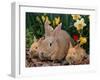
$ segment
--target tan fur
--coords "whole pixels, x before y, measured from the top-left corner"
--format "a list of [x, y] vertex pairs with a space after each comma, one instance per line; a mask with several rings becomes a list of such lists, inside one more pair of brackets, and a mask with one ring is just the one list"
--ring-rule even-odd
[[30, 48], [29, 53], [31, 56], [32, 57], [37, 57], [38, 56], [37, 49], [39, 45], [39, 43], [37, 42], [33, 42]]
[[43, 39], [44, 41], [44, 37], [41, 37], [40, 39], [33, 42], [29, 50], [29, 55], [33, 58], [34, 57], [38, 57], [39, 55], [37, 51], [38, 47], [39, 47], [41, 42], [42, 42]]
[[67, 39], [66, 39], [68, 36], [65, 31], [62, 30], [60, 31], [59, 32], [56, 36], [56, 38], [58, 42], [58, 48], [57, 52], [56, 52], [51, 56], [51, 60], [57, 60], [55, 59], [59, 60], [63, 59], [66, 55], [67, 54], [66, 49], [68, 50], [69, 46], [67, 42]]
[[81, 63], [84, 58], [88, 56], [87, 55], [84, 49], [82, 48], [78, 45], [74, 46], [76, 47], [71, 47], [68, 51], [68, 53], [66, 57], [66, 61], [70, 64], [76, 64]]
[[[45, 28], [45, 33], [46, 31], [45, 35], [46, 34], [45, 38], [40, 44], [37, 50], [39, 54], [39, 57], [42, 61], [43, 59], [56, 60], [62, 60], [66, 55], [67, 54], [66, 49], [68, 50], [69, 47], [67, 39], [69, 39], [69, 37], [67, 33], [65, 31], [61, 30], [61, 25], [63, 24], [59, 24], [56, 28], [56, 29], [51, 32], [48, 30], [51, 28]], [[51, 27], [49, 26], [44, 26], [47, 27]], [[50, 45], [51, 43], [51, 47]]]

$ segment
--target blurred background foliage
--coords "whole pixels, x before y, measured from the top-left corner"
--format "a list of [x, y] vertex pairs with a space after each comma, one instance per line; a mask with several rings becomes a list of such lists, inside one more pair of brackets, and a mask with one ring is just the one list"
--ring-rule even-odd
[[[76, 35], [77, 39], [78, 37], [79, 39], [80, 35], [76, 28], [74, 27], [74, 23], [77, 21], [73, 20], [73, 18], [71, 14], [56, 14], [52, 13], [54, 14], [50, 13], [36, 13], [26, 12], [26, 47], [29, 48], [34, 41], [35, 38], [38, 39], [43, 36], [45, 32], [44, 29], [44, 23], [47, 18], [48, 20], [50, 25], [53, 26], [54, 29], [61, 21], [62, 23], [62, 29], [69, 33], [69, 34], [72, 38], [74, 42], [74, 44], [77, 44], [77, 41], [74, 39]], [[84, 17], [84, 20], [86, 24], [86, 25], [81, 32], [81, 36], [83, 36], [87, 38], [87, 42], [85, 44], [81, 45], [86, 51], [89, 55], [89, 26], [90, 28], [89, 19], [89, 15], [80, 15], [83, 19]]]

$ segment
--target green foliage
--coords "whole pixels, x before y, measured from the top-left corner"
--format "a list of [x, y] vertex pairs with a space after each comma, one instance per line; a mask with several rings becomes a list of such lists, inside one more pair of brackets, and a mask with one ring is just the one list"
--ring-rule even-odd
[[33, 41], [33, 32], [30, 32], [29, 29], [26, 29], [26, 47], [29, 48]]

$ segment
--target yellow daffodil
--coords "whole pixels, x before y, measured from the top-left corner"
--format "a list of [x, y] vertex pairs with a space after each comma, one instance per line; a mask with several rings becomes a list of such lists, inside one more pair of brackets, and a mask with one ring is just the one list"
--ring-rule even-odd
[[74, 24], [74, 25], [78, 31], [83, 29], [86, 25], [84, 22], [84, 21], [83, 17], [81, 20], [77, 20]]
[[39, 17], [40, 16], [36, 16], [36, 20], [40, 22], [41, 24], [41, 21]]
[[57, 26], [60, 22], [60, 17], [55, 17], [55, 23]]
[[45, 22], [45, 16], [43, 16], [41, 17], [43, 22]]
[[39, 21], [40, 21], [40, 20], [39, 16], [36, 16], [36, 20]]
[[48, 16], [41, 16], [43, 22], [48, 21], [49, 24], [51, 24], [50, 20], [49, 20]]
[[72, 15], [73, 20], [77, 20], [81, 18], [82, 17], [78, 14], [73, 14], [75, 15]]
[[80, 36], [79, 41], [80, 41], [80, 45], [82, 45], [86, 43], [87, 42], [87, 38], [85, 37]]
[[47, 15], [45, 18], [47, 22], [48, 21], [49, 24], [51, 24], [50, 20], [49, 19]]

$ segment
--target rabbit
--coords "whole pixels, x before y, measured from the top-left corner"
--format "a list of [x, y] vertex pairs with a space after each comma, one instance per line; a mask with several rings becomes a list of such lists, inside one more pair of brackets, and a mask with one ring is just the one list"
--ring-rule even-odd
[[[53, 30], [51, 26], [49, 25], [47, 21], [46, 21], [44, 26], [45, 28], [45, 39], [39, 42], [40, 45], [39, 46], [37, 50], [38, 54], [39, 54], [39, 58], [42, 60], [51, 60], [55, 61], [56, 60], [60, 61], [65, 58], [66, 55], [69, 48], [70, 40], [69, 35], [65, 32], [67, 31], [61, 30], [62, 23], [61, 23]], [[67, 48], [67, 52], [66, 50]]]
[[77, 46], [71, 47], [69, 48], [68, 53], [66, 56], [66, 61], [70, 64], [82, 64], [84, 59], [87, 58], [88, 61], [88, 57], [89, 57], [84, 49], [79, 46], [79, 44], [75, 45]]
[[30, 54], [31, 58], [39, 56], [38, 55], [38, 54], [36, 50], [39, 44], [38, 45], [38, 41], [34, 42], [33, 42], [29, 50], [29, 56]]
[[[40, 43], [44, 38], [44, 36], [42, 37], [38, 40], [36, 39], [32, 44], [29, 50], [29, 54], [31, 57], [32, 58], [38, 57], [39, 55], [37, 51], [37, 47], [38, 48]], [[49, 24], [48, 26], [48, 21], [46, 24], [45, 22], [45, 26], [46, 26], [48, 27], [45, 27], [46, 32], [45, 33], [45, 37], [48, 35], [50, 35], [50, 34], [53, 30], [53, 29]], [[47, 33], [48, 33], [48, 34], [47, 34]]]
[[29, 54], [31, 57], [32, 58], [38, 57], [38, 54], [37, 49], [39, 45], [40, 41], [41, 41], [45, 38], [44, 37], [40, 38], [40, 39], [33, 42], [29, 50]]

